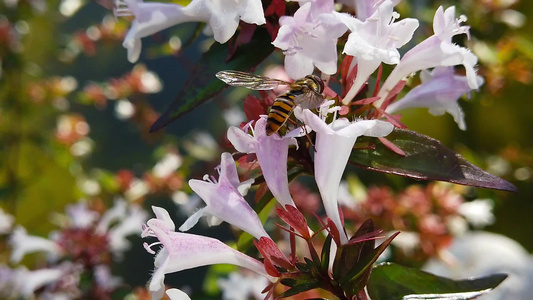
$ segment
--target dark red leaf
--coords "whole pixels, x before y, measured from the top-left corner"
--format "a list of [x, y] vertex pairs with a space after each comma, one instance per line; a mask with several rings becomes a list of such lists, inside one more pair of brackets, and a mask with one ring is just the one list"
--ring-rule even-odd
[[287, 224], [293, 227], [300, 235], [306, 239], [310, 238], [308, 225], [305, 218], [301, 212], [295, 207], [290, 205], [286, 205], [285, 210], [281, 209], [277, 209], [277, 213], [280, 218], [284, 220]]
[[[438, 141], [427, 136], [408, 130], [395, 128], [393, 132], [387, 136], [388, 140], [403, 151], [406, 155], [402, 156], [392, 151], [376, 138], [359, 137], [350, 157], [350, 163], [366, 169], [418, 179], [431, 180], [437, 180], [478, 187], [517, 192], [516, 186], [479, 168], [466, 160], [459, 154], [443, 145]], [[358, 149], [358, 144], [363, 145], [375, 142], [375, 149]]]

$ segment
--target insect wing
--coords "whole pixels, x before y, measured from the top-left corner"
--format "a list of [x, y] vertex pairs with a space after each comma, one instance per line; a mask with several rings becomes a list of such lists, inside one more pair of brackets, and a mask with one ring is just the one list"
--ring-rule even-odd
[[236, 71], [221, 71], [216, 74], [217, 78], [221, 80], [227, 84], [232, 86], [243, 87], [254, 90], [269, 90], [274, 88], [280, 85], [289, 85], [290, 83], [282, 80], [274, 79], [253, 74], [244, 72]]
[[313, 109], [318, 107], [323, 103], [324, 99], [325, 98], [321, 95], [311, 90], [309, 91], [304, 93], [296, 96], [294, 100], [295, 104], [300, 106], [301, 108], [306, 109]]

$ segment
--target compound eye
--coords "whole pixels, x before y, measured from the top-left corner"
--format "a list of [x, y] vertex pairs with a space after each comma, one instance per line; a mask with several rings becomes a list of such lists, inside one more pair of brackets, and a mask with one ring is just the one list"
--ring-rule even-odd
[[306, 77], [312, 80], [317, 84], [318, 88], [319, 89], [315, 91], [320, 94], [324, 91], [324, 81], [319, 77], [315, 75], [308, 75]]

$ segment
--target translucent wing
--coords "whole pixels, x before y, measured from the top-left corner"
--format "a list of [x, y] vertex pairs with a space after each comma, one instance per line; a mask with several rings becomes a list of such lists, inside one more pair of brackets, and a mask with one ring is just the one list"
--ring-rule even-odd
[[290, 85], [290, 83], [282, 80], [274, 79], [244, 72], [228, 70], [229, 71], [221, 71], [216, 74], [216, 77], [221, 80], [227, 84], [232, 86], [243, 87], [254, 90], [269, 90], [274, 88], [280, 85]]
[[311, 90], [308, 91], [302, 94], [296, 96], [294, 100], [295, 104], [298, 105], [302, 108], [307, 109], [313, 109], [318, 107], [323, 103], [324, 99], [322, 95], [315, 92]]

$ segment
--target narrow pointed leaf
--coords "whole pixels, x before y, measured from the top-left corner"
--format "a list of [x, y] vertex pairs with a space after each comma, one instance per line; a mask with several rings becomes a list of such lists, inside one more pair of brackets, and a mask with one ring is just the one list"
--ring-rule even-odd
[[322, 271], [327, 271], [329, 267], [330, 255], [331, 248], [332, 236], [331, 235], [327, 235], [326, 239], [323, 245], [321, 253], [321, 267]]
[[[457, 153], [443, 145], [438, 141], [427, 136], [408, 130], [397, 128], [385, 138], [404, 152], [405, 156], [398, 155], [389, 149], [377, 139], [364, 137], [359, 138], [351, 155], [350, 162], [355, 165], [367, 169], [385, 173], [394, 174], [417, 179], [445, 181], [464, 185], [501, 190], [517, 192], [516, 187], [508, 182], [483, 170], [469, 162]], [[375, 144], [375, 149], [357, 149], [358, 145], [370, 143]]]
[[370, 240], [359, 243], [350, 243], [352, 241], [359, 237], [367, 234], [374, 231], [374, 224], [372, 219], [368, 219], [361, 225], [350, 239], [349, 243], [347, 244], [340, 247], [340, 254], [336, 256], [333, 266], [333, 270], [334, 278], [337, 279], [344, 278], [347, 273], [351, 270], [364, 255], [369, 253], [373, 251], [375, 245], [374, 240]]
[[352, 268], [345, 276], [346, 277], [341, 279], [340, 284], [344, 289], [347, 293], [353, 296], [360, 292], [366, 285], [370, 275], [372, 268], [372, 266], [383, 252], [389, 245], [392, 241], [400, 232], [396, 232], [389, 237], [385, 241], [372, 251], [362, 256], [360, 260]]
[[302, 213], [295, 207], [290, 205], [286, 205], [284, 209], [277, 209], [278, 216], [294, 229], [297, 232], [306, 239], [310, 239], [309, 231], [306, 220]]
[[462, 300], [473, 299], [489, 292], [500, 284], [508, 276], [504, 274], [496, 274], [485, 277], [461, 280], [454, 280], [438, 276], [415, 269], [405, 267], [391, 263], [383, 263], [374, 268], [370, 277], [367, 287], [368, 292], [372, 300], [396, 300], [419, 299]]
[[227, 85], [214, 76], [217, 72], [223, 70], [231, 70], [248, 71], [256, 66], [272, 53], [274, 46], [270, 43], [271, 39], [270, 36], [266, 30], [258, 28], [255, 33], [250, 43], [240, 46], [230, 60], [225, 62], [229, 52], [229, 43], [224, 44], [214, 43], [207, 52], [203, 54], [183, 88], [169, 108], [152, 126], [150, 131], [153, 132], [163, 128], [176, 119], [210, 99], [222, 91]]

